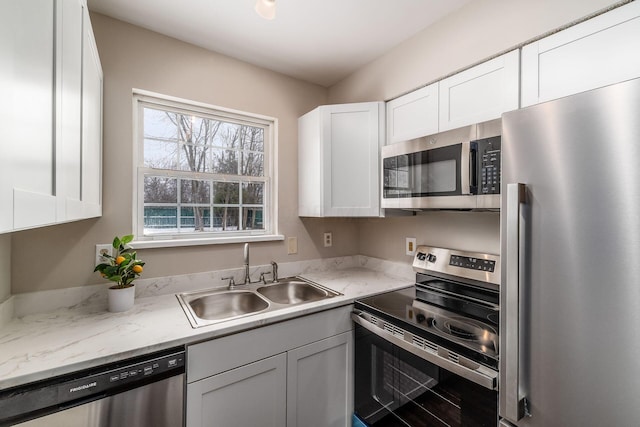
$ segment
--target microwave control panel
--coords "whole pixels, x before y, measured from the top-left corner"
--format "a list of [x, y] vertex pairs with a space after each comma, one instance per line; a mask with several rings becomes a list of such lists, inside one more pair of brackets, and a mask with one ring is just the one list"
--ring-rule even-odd
[[495, 194], [500, 194], [501, 170], [501, 136], [496, 136], [475, 141], [477, 144], [477, 161], [479, 172], [479, 177], [478, 194], [482, 195]]

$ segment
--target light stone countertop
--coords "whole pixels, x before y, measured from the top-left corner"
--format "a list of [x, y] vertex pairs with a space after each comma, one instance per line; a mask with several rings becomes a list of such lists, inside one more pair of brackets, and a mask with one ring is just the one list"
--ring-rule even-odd
[[141, 297], [137, 296], [134, 308], [124, 313], [109, 313], [101, 306], [79, 304], [69, 308], [60, 308], [50, 312], [31, 314], [15, 318], [0, 329], [0, 390], [147, 353], [175, 346], [193, 343], [349, 304], [358, 298], [411, 286], [413, 281], [405, 266], [384, 262], [372, 262], [370, 258], [363, 257], [356, 265], [345, 265], [335, 269], [302, 271], [301, 276], [339, 292], [343, 295], [321, 301], [289, 307], [273, 312], [253, 315], [196, 329], [192, 328], [174, 293]]

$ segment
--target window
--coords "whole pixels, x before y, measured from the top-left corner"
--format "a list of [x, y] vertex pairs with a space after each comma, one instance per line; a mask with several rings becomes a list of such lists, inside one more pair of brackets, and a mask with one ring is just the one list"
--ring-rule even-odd
[[275, 203], [274, 186], [273, 155], [275, 119], [179, 100], [138, 93], [134, 95], [137, 128], [136, 133], [137, 158], [134, 224], [137, 241], [187, 239], [233, 241], [234, 236], [246, 241], [248, 237], [273, 236], [275, 232], [273, 207]]

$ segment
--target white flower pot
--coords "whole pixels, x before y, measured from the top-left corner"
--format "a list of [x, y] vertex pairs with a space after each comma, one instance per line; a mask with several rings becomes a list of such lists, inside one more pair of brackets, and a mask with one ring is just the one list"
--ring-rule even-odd
[[132, 308], [134, 304], [135, 292], [135, 286], [131, 286], [126, 288], [108, 288], [108, 310], [111, 312], [122, 312], [127, 311]]

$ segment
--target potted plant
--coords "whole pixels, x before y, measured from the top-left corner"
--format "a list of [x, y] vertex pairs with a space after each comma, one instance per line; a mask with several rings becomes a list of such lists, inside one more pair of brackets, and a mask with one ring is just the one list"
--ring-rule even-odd
[[99, 271], [103, 278], [117, 283], [109, 288], [109, 311], [114, 312], [119, 312], [126, 311], [133, 307], [135, 292], [133, 281], [141, 274], [143, 270], [144, 262], [136, 258], [136, 252], [128, 245], [133, 239], [133, 235], [126, 235], [121, 238], [115, 237], [112, 244], [113, 248], [113, 255], [106, 254], [102, 256], [107, 259], [108, 263], [101, 263], [95, 267], [94, 272]]

